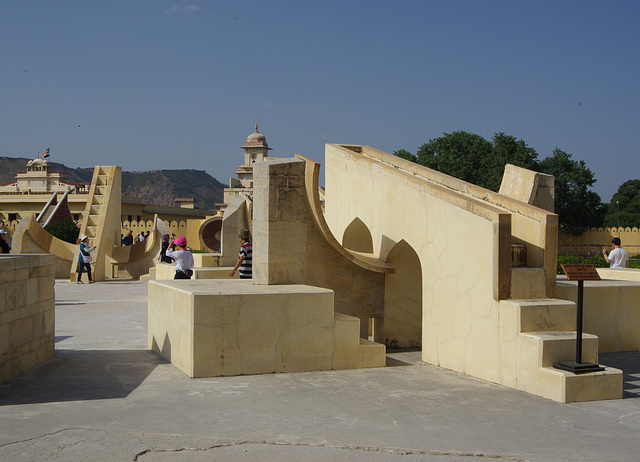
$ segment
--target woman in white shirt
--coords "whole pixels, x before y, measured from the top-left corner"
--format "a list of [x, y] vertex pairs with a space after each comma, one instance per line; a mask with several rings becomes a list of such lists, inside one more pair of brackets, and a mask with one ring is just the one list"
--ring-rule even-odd
[[185, 237], [179, 236], [172, 242], [166, 252], [166, 256], [174, 259], [176, 266], [176, 271], [174, 279], [190, 279], [193, 273], [194, 261], [191, 250], [187, 248], [187, 242]]

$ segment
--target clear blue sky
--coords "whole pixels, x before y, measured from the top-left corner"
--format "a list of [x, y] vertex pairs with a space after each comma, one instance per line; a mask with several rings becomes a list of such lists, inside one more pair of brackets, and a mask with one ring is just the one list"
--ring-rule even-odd
[[414, 153], [424, 143], [447, 132], [465, 130], [490, 138], [499, 131], [523, 140], [545, 158], [556, 146], [589, 165], [598, 180], [594, 188], [606, 202], [625, 180], [640, 178], [640, 1], [301, 1], [125, 1], [1, 0], [0, 11], [0, 156], [31, 157], [51, 146], [51, 160], [73, 167], [91, 167], [97, 164], [119, 165], [125, 170], [181, 168], [204, 169], [225, 184], [243, 159], [242, 145], [258, 121], [276, 157], [290, 157], [296, 152], [323, 162], [325, 143], [365, 144], [389, 152], [403, 148]]

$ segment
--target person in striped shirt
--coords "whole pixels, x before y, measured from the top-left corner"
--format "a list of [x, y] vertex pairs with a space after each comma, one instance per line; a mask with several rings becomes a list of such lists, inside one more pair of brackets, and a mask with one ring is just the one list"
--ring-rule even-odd
[[248, 229], [243, 229], [239, 235], [240, 242], [241, 244], [238, 261], [233, 269], [228, 275], [232, 278], [238, 270], [241, 279], [252, 279], [252, 245], [250, 241], [250, 233]]

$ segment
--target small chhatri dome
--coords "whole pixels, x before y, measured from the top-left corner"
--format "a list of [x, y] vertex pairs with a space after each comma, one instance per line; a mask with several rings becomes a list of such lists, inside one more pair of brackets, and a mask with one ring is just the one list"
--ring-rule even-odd
[[31, 160], [27, 163], [28, 168], [29, 167], [36, 165], [46, 165], [48, 164], [47, 160], [38, 158]]
[[265, 136], [258, 131], [258, 124], [256, 121], [256, 127], [255, 132], [248, 136], [245, 145], [241, 148], [245, 148], [256, 147], [265, 148], [271, 150], [268, 146]]

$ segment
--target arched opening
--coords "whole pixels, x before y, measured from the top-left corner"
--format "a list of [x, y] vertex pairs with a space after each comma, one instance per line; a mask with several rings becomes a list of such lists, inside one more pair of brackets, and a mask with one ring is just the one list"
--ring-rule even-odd
[[346, 229], [343, 236], [343, 246], [347, 249], [358, 252], [369, 253], [373, 253], [373, 242], [370, 231], [367, 227], [359, 218], [355, 218]]
[[417, 254], [407, 242], [402, 240], [393, 247], [388, 255], [387, 262], [395, 267], [395, 272], [385, 275], [385, 288], [384, 319], [376, 321], [374, 335], [377, 342], [384, 342], [389, 349], [402, 348], [416, 348], [422, 346], [422, 272], [420, 260]]

